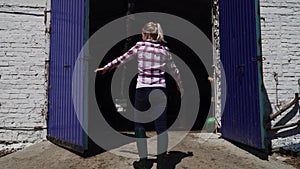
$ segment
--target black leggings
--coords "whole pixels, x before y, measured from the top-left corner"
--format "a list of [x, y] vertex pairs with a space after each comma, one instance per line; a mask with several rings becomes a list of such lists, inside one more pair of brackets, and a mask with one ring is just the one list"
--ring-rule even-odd
[[[166, 104], [167, 100], [166, 89], [161, 87], [143, 87], [145, 88], [140, 88], [136, 89], [135, 98], [135, 108], [139, 111], [135, 111], [135, 118], [137, 115], [137, 113], [141, 113], [143, 111], [150, 109], [153, 114], [157, 113], [161, 114], [158, 118], [154, 120], [155, 126], [155, 127], [157, 134], [160, 134], [167, 130], [167, 109]], [[161, 95], [156, 95], [154, 94], [151, 100], [152, 101], [152, 105], [150, 104], [149, 99], [149, 94], [153, 91], [158, 89], [161, 90], [165, 95], [165, 97], [161, 97]], [[144, 124], [144, 123], [135, 122], [135, 129], [145, 129]], [[158, 111], [163, 111], [164, 112], [160, 112]]]

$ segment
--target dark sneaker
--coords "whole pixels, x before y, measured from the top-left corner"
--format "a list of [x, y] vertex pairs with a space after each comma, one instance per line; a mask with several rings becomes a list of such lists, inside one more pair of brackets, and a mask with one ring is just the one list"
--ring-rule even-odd
[[135, 169], [151, 169], [153, 165], [153, 163], [149, 160], [141, 160], [133, 162], [133, 165]]

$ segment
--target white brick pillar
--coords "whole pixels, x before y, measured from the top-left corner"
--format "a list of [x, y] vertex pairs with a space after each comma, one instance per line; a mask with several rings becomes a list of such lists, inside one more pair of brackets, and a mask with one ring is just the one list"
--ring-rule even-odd
[[48, 58], [47, 35], [45, 34], [44, 17], [43, 15], [46, 4], [46, 0], [0, 0], [0, 88], [0, 150], [14, 150], [22, 148], [44, 139], [46, 135], [46, 129], [38, 130], [46, 126], [47, 100], [46, 88], [47, 89], [45, 62]]

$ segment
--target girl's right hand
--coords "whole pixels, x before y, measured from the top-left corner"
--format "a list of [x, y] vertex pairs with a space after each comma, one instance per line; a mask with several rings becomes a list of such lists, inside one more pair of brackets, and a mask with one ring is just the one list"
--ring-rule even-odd
[[107, 70], [103, 68], [97, 68], [99, 69], [95, 69], [94, 72], [97, 72], [95, 73], [100, 72], [103, 74], [107, 72]]

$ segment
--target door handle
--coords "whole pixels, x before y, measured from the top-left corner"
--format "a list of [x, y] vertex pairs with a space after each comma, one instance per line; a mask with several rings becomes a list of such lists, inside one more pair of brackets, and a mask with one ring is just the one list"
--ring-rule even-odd
[[69, 64], [65, 64], [64, 67], [65, 68], [70, 68], [70, 65]]
[[244, 76], [244, 70], [246, 66], [245, 64], [240, 64], [236, 66], [238, 70], [237, 75], [238, 73], [238, 81], [240, 85], [242, 85], [242, 81], [243, 81], [242, 77]]

